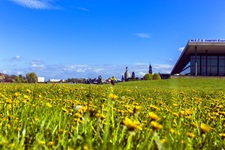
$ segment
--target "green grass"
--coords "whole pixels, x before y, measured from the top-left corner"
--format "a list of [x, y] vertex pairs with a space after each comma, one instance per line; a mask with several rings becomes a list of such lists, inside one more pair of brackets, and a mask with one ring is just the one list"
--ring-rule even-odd
[[[176, 79], [126, 82], [124, 83], [117, 83], [114, 87], [109, 84], [105, 85], [61, 84], [0, 84], [0, 149], [115, 149], [119, 150], [126, 149], [203, 149], [218, 149], [225, 148], [224, 140], [225, 134], [225, 79], [200, 79], [192, 78], [190, 79]], [[83, 108], [77, 112], [76, 108], [79, 104]]]
[[211, 78], [172, 78], [174, 79], [158, 80], [149, 80], [126, 82], [118, 83], [117, 86], [125, 87], [130, 86], [128, 87], [133, 87], [150, 88], [154, 88], [169, 89], [173, 90], [174, 89], [182, 89], [180, 90], [187, 89], [200, 89], [204, 88], [209, 89], [225, 89], [225, 79]]

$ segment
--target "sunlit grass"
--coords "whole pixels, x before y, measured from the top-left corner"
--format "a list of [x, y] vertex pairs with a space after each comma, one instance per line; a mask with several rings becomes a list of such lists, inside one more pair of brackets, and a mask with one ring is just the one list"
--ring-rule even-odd
[[141, 149], [212, 149], [225, 148], [224, 140], [225, 136], [225, 79], [170, 79], [169, 80], [151, 81], [139, 81], [123, 83], [119, 83], [114, 86], [109, 85], [57, 84], [0, 84], [0, 149]]

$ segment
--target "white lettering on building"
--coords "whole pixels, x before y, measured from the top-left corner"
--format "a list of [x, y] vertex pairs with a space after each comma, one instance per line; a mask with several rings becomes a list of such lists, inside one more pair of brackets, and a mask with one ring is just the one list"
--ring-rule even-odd
[[215, 43], [219, 43], [223, 42], [221, 43], [225, 42], [225, 39], [190, 39], [189, 42], [204, 42], [211, 43], [209, 42]]

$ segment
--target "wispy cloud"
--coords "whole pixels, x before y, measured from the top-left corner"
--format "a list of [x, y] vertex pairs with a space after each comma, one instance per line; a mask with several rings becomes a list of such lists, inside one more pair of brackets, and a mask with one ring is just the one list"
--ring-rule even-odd
[[[21, 74], [25, 76], [26, 74], [30, 72], [34, 72], [39, 76], [45, 77], [46, 80], [54, 78], [64, 79], [71, 78], [96, 78], [100, 75], [104, 78], [106, 79], [112, 76], [116, 76], [116, 78], [121, 79], [122, 76], [125, 72], [127, 66], [130, 73], [135, 72], [135, 76], [141, 78], [149, 71], [149, 63], [144, 63], [140, 62], [130, 65], [122, 65], [106, 64], [100, 65], [78, 64], [46, 64], [42, 60], [38, 59], [32, 60], [25, 59], [21, 59], [19, 63], [24, 65], [22, 65], [12, 66], [10, 61], [6, 61], [6, 65], [7, 67], [0, 66], [0, 72], [6, 73], [9, 74]], [[172, 68], [172, 65], [168, 64], [157, 64], [151, 63], [151, 64], [153, 68], [153, 73], [170, 73]], [[11, 58], [19, 59], [22, 58], [19, 56], [15, 56]]]
[[60, 7], [56, 7], [51, 4], [53, 1], [54, 0], [9, 0], [17, 4], [27, 8], [34, 9], [51, 9], [58, 8]]
[[134, 35], [140, 38], [150, 38], [150, 35], [147, 33], [137, 33]]
[[17, 61], [21, 61], [22, 59], [22, 57], [18, 55], [10, 58], [5, 58], [4, 61], [10, 61], [8, 62]]
[[181, 47], [177, 50], [181, 52], [184, 50], [184, 47]]
[[174, 60], [171, 58], [168, 59], [169, 62], [173, 62]]
[[75, 7], [79, 10], [84, 11], [88, 11], [88, 9], [81, 7]]
[[12, 58], [12, 60], [19, 61], [23, 58], [20, 56], [16, 56]]
[[46, 67], [45, 66], [40, 59], [35, 59], [37, 60], [32, 60], [32, 62], [30, 64], [30, 69], [34, 71], [37, 70], [44, 70]]

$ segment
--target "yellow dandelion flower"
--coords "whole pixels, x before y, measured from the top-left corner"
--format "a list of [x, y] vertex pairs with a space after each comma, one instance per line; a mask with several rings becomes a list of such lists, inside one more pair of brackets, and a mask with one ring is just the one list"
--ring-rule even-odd
[[74, 149], [70, 147], [69, 146], [67, 150], [74, 150]]
[[136, 112], [140, 111], [141, 107], [142, 106], [135, 106], [134, 111]]
[[46, 106], [51, 108], [53, 106], [49, 103], [46, 103]]
[[153, 129], [157, 129], [155, 130], [163, 128], [163, 126], [157, 122], [155, 121], [151, 121], [151, 127], [152, 125]]
[[174, 107], [180, 106], [177, 104], [173, 104]]
[[176, 131], [174, 129], [170, 128], [170, 132], [172, 133], [176, 133]]
[[79, 113], [75, 113], [74, 116], [77, 118], [81, 118], [83, 116]]
[[69, 111], [65, 108], [62, 108], [63, 111], [67, 113]]
[[13, 103], [12, 102], [12, 99], [6, 99], [6, 103], [9, 104]]
[[203, 123], [201, 123], [200, 128], [203, 133], [209, 132], [211, 129], [211, 127]]
[[17, 93], [14, 93], [14, 97], [19, 97], [21, 94], [19, 92], [15, 92]]
[[133, 121], [130, 119], [126, 117], [125, 117], [123, 121], [123, 123], [128, 129], [128, 130], [132, 131], [137, 129], [138, 130], [142, 130], [142, 129], [139, 122], [135, 121]]
[[177, 117], [179, 117], [179, 114], [174, 112], [172, 114]]
[[26, 90], [27, 93], [31, 93], [31, 90], [27, 89]]
[[220, 133], [219, 136], [222, 136], [220, 137], [225, 138], [225, 133]]
[[8, 126], [6, 127], [11, 128], [11, 125], [9, 124], [6, 125]]
[[45, 145], [45, 141], [39, 141], [40, 146], [41, 145]]
[[119, 97], [116, 95], [111, 93], [110, 95], [109, 93], [109, 98], [112, 98], [110, 99], [115, 100]]
[[159, 118], [155, 113], [151, 112], [149, 112], [147, 116], [148, 118], [149, 116], [152, 120], [156, 121], [160, 120], [160, 116]]
[[157, 111], [161, 109], [156, 106], [151, 104], [151, 105], [149, 106]]
[[198, 127], [198, 124], [193, 122], [191, 123], [194, 127]]
[[12, 143], [8, 145], [9, 148], [13, 148], [14, 147], [14, 143]]
[[107, 117], [103, 114], [98, 113], [97, 112], [96, 117], [99, 117], [101, 119], [105, 119]]
[[165, 144], [166, 143], [166, 139], [162, 139], [160, 140], [162, 144]]
[[195, 137], [194, 133], [189, 132], [187, 133], [188, 137], [193, 138]]
[[49, 143], [48, 141], [48, 146], [51, 146], [55, 144], [53, 143], [55, 142], [51, 141]]
[[84, 145], [83, 149], [86, 150], [88, 150], [88, 145]]
[[23, 98], [29, 100], [29, 96], [24, 94], [23, 96], [25, 97]]

